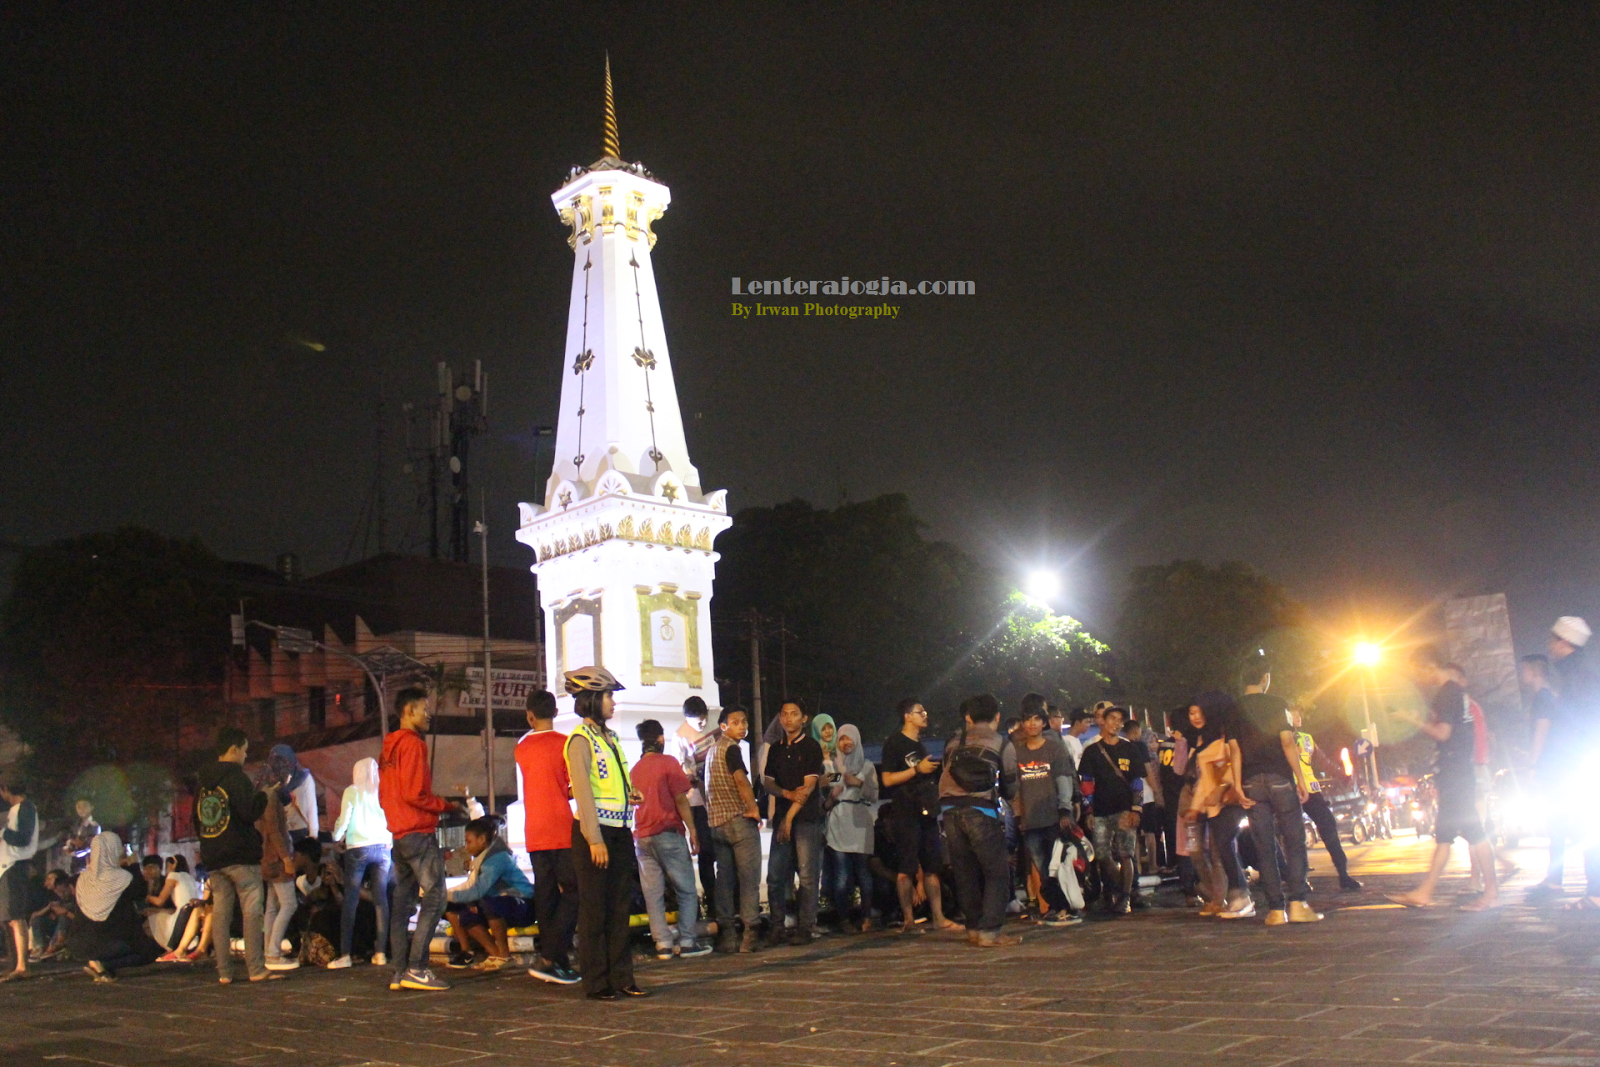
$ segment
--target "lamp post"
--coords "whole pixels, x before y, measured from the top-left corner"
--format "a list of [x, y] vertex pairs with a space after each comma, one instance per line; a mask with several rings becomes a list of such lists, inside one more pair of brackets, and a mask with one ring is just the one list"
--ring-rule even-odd
[[1374, 643], [1365, 640], [1356, 642], [1353, 652], [1353, 658], [1356, 665], [1362, 668], [1362, 692], [1365, 723], [1364, 736], [1368, 744], [1368, 768], [1369, 780], [1374, 791], [1379, 789], [1376, 734], [1370, 710], [1369, 683], [1373, 671], [1382, 659], [1382, 647]]

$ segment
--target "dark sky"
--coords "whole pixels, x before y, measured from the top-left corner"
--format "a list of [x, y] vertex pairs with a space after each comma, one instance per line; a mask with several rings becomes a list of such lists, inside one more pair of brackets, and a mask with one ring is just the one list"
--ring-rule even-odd
[[[905, 490], [934, 533], [1013, 566], [1068, 559], [1069, 607], [1104, 628], [1128, 566], [1183, 556], [1250, 561], [1337, 620], [1402, 614], [1448, 592], [1509, 591], [1520, 634], [1535, 634], [1555, 612], [1600, 613], [1600, 259], [1600, 29], [1588, 5], [1217, 4], [762, 7], [753, 5], [7, 5], [0, 24], [0, 536], [35, 542], [135, 521], [261, 562], [295, 549], [313, 571], [342, 561], [372, 473], [374, 402], [382, 379], [391, 405], [390, 539], [418, 531], [399, 455], [399, 401], [428, 399], [434, 360], [483, 361], [493, 377], [488, 470], [496, 562], [526, 563], [511, 505], [534, 494], [528, 428], [553, 419], [562, 368], [571, 252], [548, 199], [570, 167], [599, 156], [602, 50], [612, 52], [623, 151], [672, 187], [654, 259], [693, 454], [708, 487], [728, 487], [734, 508], [802, 495], [823, 504]], [[973, 278], [974, 299], [907, 298], [898, 322], [731, 319], [729, 276]]]

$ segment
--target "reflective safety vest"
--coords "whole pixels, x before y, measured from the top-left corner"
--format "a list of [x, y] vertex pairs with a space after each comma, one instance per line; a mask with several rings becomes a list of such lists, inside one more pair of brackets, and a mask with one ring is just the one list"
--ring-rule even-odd
[[585, 718], [567, 740], [567, 753], [575, 742], [586, 744], [590, 750], [589, 772], [590, 786], [596, 805], [598, 822], [603, 826], [626, 827], [631, 825], [632, 811], [629, 799], [631, 788], [626, 760], [615, 735]]

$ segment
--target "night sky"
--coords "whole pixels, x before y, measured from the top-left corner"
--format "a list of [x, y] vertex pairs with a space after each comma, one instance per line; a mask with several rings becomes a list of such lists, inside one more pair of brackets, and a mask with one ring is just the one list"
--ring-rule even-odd
[[[428, 401], [435, 360], [483, 360], [492, 377], [487, 471], [495, 562], [527, 564], [512, 505], [536, 495], [530, 427], [553, 420], [562, 370], [571, 254], [549, 199], [570, 168], [600, 155], [602, 56], [611, 50], [623, 157], [644, 162], [673, 192], [654, 258], [693, 457], [708, 488], [727, 487], [734, 509], [801, 496], [823, 505], [904, 490], [935, 534], [1008, 566], [1065, 565], [1070, 609], [1104, 630], [1129, 566], [1179, 557], [1246, 560], [1284, 581], [1332, 624], [1402, 616], [1445, 594], [1508, 591], [1519, 637], [1532, 640], [1556, 613], [1600, 614], [1600, 25], [1587, 5], [1330, 5], [647, 6], [643, 5], [7, 5], [0, 25], [0, 536], [33, 543], [134, 521], [261, 563], [292, 549], [316, 572], [343, 560], [371, 475], [379, 382], [389, 401], [389, 541], [422, 543], [401, 455], [401, 401]], [[730, 318], [729, 278], [840, 276], [974, 279], [976, 298], [906, 298], [895, 322]]]

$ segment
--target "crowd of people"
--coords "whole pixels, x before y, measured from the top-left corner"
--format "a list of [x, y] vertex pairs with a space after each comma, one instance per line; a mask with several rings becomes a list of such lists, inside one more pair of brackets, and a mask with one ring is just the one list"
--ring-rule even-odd
[[[219, 731], [216, 760], [200, 771], [194, 812], [203, 882], [182, 856], [129, 858], [118, 836], [80, 819], [70, 843], [83, 864], [49, 871], [36, 887], [24, 875], [40, 841], [37, 811], [19, 783], [0, 786], [0, 907], [19, 976], [30, 963], [66, 950], [99, 982], [130, 966], [213, 958], [220, 983], [232, 983], [237, 933], [249, 982], [280, 980], [304, 962], [339, 969], [364, 961], [390, 971], [390, 989], [448, 990], [429, 962], [440, 921], [448, 923], [450, 967], [505, 968], [521, 931], [537, 928], [528, 975], [603, 1000], [649, 995], [636, 981], [630, 919], [641, 902], [659, 960], [808, 944], [830, 932], [949, 933], [982, 948], [1016, 944], [1028, 924], [1071, 927], [1096, 908], [1113, 919], [1149, 905], [1151, 886], [1169, 878], [1200, 917], [1282, 926], [1315, 922], [1305, 820], [1315, 825], [1337, 880], [1324, 888], [1357, 891], [1316, 767], [1324, 758], [1298, 712], [1272, 691], [1269, 665], [1261, 658], [1242, 668], [1242, 693], [1207, 692], [1166, 714], [1156, 730], [1109, 701], [1068, 712], [1031, 693], [1008, 720], [994, 696], [979, 693], [960, 704], [960, 727], [939, 745], [922, 701], [905, 699], [874, 763], [859, 729], [787, 698], [759, 738], [745, 708], [723, 707], [713, 723], [704, 700], [691, 698], [671, 733], [656, 719], [636, 725], [641, 757], [631, 763], [612, 725], [620, 683], [601, 666], [566, 673], [578, 725], [560, 733], [554, 693], [535, 691], [527, 701], [528, 731], [514, 751], [522, 782], [526, 864], [509, 848], [501, 820], [434, 793], [426, 741], [432, 710], [423, 689], [402, 690], [380, 758], [357, 761], [331, 833], [321, 834], [311, 778], [287, 746], [274, 746], [255, 781], [244, 771], [250, 743], [236, 727]], [[1472, 912], [1497, 906], [1499, 866], [1482, 819], [1485, 719], [1455, 666], [1430, 645], [1409, 655], [1430, 712], [1411, 721], [1437, 744], [1435, 858], [1418, 887], [1390, 899], [1408, 907], [1429, 907], [1457, 836], [1467, 843], [1479, 892], [1459, 905]], [[1520, 665], [1535, 724], [1531, 760], [1551, 793], [1571, 787], [1583, 748], [1577, 728], [1595, 694], [1581, 654], [1590, 632], [1580, 618], [1558, 620], [1548, 656], [1526, 656]], [[438, 827], [444, 815], [464, 816], [465, 879], [449, 887]], [[1566, 838], [1583, 834], [1558, 820], [1551, 828], [1551, 869], [1535, 894], [1559, 893]], [[1588, 850], [1589, 889], [1575, 906], [1600, 911], [1600, 850]]]

